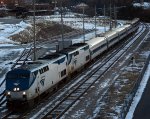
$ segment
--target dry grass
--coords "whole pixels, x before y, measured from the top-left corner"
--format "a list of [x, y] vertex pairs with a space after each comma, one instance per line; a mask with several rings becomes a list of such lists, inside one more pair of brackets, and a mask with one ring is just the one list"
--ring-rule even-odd
[[[37, 23], [36, 26], [36, 32], [37, 36], [36, 34], [37, 41], [45, 40], [49, 39], [54, 36], [62, 34], [61, 33], [61, 25], [55, 23], [49, 22], [44, 22], [42, 23]], [[10, 37], [11, 40], [22, 43], [28, 43], [32, 41], [33, 41], [33, 27], [27, 27], [26, 29], [22, 31], [18, 34], [16, 34]], [[64, 27], [63, 25], [64, 31], [63, 29], [64, 33], [68, 33], [73, 31], [75, 30], [70, 27], [64, 25]]]

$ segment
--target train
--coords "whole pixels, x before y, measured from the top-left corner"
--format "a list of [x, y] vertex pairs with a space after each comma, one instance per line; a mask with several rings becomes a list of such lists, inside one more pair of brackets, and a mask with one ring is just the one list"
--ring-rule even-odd
[[83, 43], [77, 43], [70, 46], [60, 51], [42, 56], [35, 61], [28, 61], [23, 65], [14, 69], [9, 71], [6, 75], [5, 77], [6, 83], [6, 95], [7, 103], [8, 105], [12, 105], [17, 103], [22, 104], [20, 103], [27, 104], [32, 104], [36, 102], [37, 98], [39, 98], [41, 95], [46, 94], [55, 89], [58, 85], [61, 82], [69, 77], [75, 72], [79, 70], [92, 61], [106, 50], [137, 30], [139, 26], [139, 19], [137, 18], [135, 19], [134, 19], [130, 22], [118, 28], [116, 28], [112, 31], [107, 32], [104, 36], [97, 37]]

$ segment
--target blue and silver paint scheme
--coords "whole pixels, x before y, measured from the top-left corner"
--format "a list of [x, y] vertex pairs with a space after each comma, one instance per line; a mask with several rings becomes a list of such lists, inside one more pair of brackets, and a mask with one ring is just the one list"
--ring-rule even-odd
[[34, 82], [35, 78], [29, 70], [19, 69], [16, 69], [9, 71], [6, 76], [5, 81], [6, 79], [6, 89], [7, 97], [10, 101], [11, 99], [15, 100], [21, 99], [23, 100], [27, 100], [28, 96], [28, 90], [32, 85]]
[[[67, 59], [66, 55], [62, 55], [57, 58], [51, 60], [46, 59], [46, 61], [44, 58], [39, 60], [41, 63], [40, 65], [34, 64], [30, 64], [30, 68], [29, 67], [26, 69], [21, 68], [12, 70], [8, 72], [5, 79], [6, 79], [6, 92], [7, 98], [9, 101], [14, 100], [20, 100], [24, 101], [27, 100], [31, 100], [37, 97], [55, 85], [63, 79], [67, 77], [68, 73], [66, 69], [67, 69]], [[35, 67], [36, 65], [36, 68], [31, 68], [31, 67]]]
[[90, 45], [86, 44], [82, 46], [74, 49], [66, 53], [65, 53], [68, 59], [68, 62], [67, 65], [68, 63], [67, 70], [69, 74], [69, 75], [76, 71], [82, 67], [87, 63], [90, 61], [90, 53], [89, 46]]

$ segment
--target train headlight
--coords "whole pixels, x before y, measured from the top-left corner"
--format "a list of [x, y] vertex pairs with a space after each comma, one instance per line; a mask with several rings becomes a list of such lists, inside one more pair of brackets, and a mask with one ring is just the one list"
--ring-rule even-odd
[[23, 95], [26, 95], [26, 92], [23, 92]]
[[21, 90], [19, 89], [21, 88], [17, 88], [17, 91]]
[[15, 91], [17, 91], [17, 88], [12, 89]]
[[7, 95], [10, 95], [10, 92], [7, 92]]

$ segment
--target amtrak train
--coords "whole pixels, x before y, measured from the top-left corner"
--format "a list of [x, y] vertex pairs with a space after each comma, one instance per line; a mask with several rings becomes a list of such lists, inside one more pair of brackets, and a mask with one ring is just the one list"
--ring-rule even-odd
[[19, 67], [12, 70], [7, 73], [5, 78], [6, 80], [6, 97], [8, 104], [12, 104], [15, 102], [22, 102], [26, 103], [33, 102], [35, 101], [37, 97], [41, 96], [41, 95], [50, 91], [57, 87], [58, 83], [64, 79], [65, 79], [71, 75], [76, 71], [81, 68], [82, 68], [88, 63], [99, 55], [118, 42], [123, 39], [130, 34], [137, 30], [139, 26], [139, 19], [135, 19], [129, 23], [119, 28], [117, 28], [112, 31], [110, 31], [103, 36], [94, 38], [84, 43], [80, 43], [74, 44], [69, 47], [62, 50], [58, 52], [50, 54], [48, 54], [42, 57], [35, 61], [27, 61], [24, 65]]

